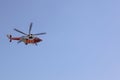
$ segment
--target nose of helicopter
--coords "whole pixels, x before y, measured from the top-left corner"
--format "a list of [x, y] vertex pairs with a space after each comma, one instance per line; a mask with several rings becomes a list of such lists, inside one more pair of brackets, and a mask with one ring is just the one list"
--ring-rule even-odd
[[36, 37], [36, 42], [41, 42], [42, 40], [43, 39], [37, 38]]

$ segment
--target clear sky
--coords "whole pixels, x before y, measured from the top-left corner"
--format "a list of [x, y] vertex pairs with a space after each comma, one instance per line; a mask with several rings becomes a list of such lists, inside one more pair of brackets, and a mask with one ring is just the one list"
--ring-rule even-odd
[[[0, 80], [120, 80], [120, 0], [0, 0]], [[6, 36], [7, 34], [11, 34], [14, 36], [22, 36], [22, 34], [16, 32], [12, 29], [16, 28], [27, 33], [29, 26], [30, 22], [33, 22], [32, 32], [35, 33], [44, 32], [48, 33], [39, 37], [44, 40], [36, 46], [31, 44], [26, 46], [24, 43], [17, 44], [16, 40], [10, 43]]]

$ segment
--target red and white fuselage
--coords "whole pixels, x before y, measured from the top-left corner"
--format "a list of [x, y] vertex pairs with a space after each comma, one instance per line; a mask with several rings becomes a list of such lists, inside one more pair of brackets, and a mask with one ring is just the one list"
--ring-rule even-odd
[[37, 43], [42, 41], [43, 40], [37, 37], [34, 37], [30, 38], [26, 36], [18, 37], [12, 37], [12, 35], [7, 35], [7, 36], [10, 40], [11, 43], [13, 39], [14, 40], [17, 40], [19, 42], [17, 43], [22, 42], [23, 42], [27, 45], [28, 44], [37, 44]]

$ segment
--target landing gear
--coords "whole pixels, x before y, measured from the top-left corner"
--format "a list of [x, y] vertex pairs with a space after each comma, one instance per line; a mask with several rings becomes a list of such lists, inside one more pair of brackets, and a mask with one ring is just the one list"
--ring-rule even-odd
[[29, 44], [27, 43], [28, 39], [25, 39], [25, 45]]

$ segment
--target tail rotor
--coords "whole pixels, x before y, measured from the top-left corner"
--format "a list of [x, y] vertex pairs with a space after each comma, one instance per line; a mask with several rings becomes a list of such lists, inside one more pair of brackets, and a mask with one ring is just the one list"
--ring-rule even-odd
[[7, 36], [10, 40], [8, 41], [12, 42], [12, 35], [7, 35]]

